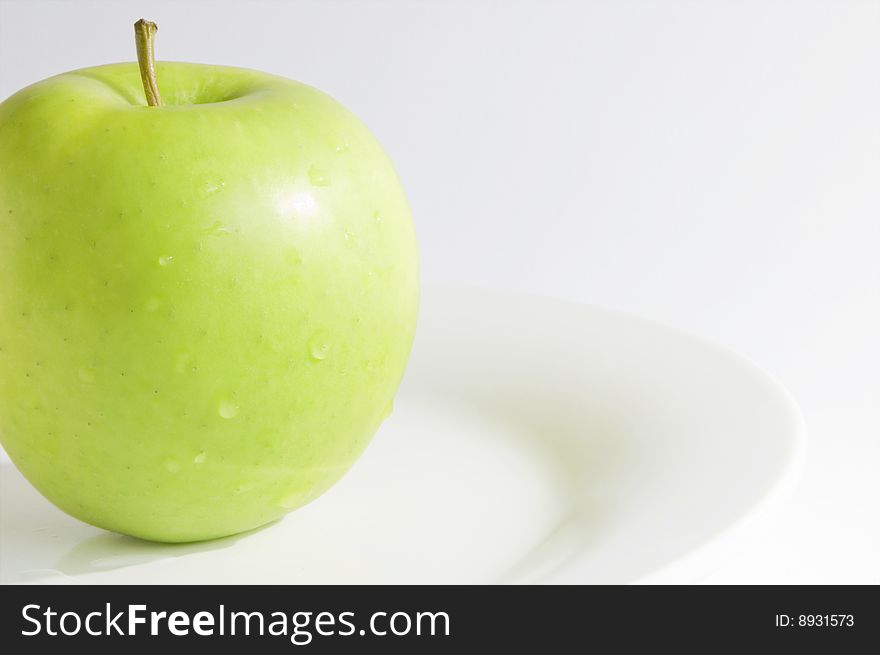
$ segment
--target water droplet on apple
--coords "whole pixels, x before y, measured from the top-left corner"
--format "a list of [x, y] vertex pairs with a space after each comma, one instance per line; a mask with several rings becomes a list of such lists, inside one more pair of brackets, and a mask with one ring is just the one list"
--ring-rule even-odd
[[151, 313], [156, 312], [159, 308], [161, 304], [160, 300], [155, 297], [151, 297], [153, 298], [148, 299], [145, 305], [145, 310]]
[[377, 210], [373, 212], [373, 218], [374, 222], [378, 224], [382, 222], [382, 217], [379, 211]]
[[239, 407], [235, 404], [230, 401], [224, 401], [220, 403], [218, 409], [218, 413], [221, 418], [226, 419], [231, 419], [237, 416], [239, 412]]
[[294, 509], [302, 505], [305, 499], [307, 494], [302, 491], [297, 491], [287, 494], [278, 499], [277, 504], [280, 507], [286, 509]]
[[189, 352], [184, 352], [177, 355], [175, 361], [175, 369], [178, 373], [183, 374], [187, 372], [191, 368], [192, 356]]
[[217, 236], [227, 236], [231, 234], [233, 230], [231, 230], [220, 222], [216, 221], [210, 229], [210, 234]]
[[221, 179], [207, 178], [204, 183], [202, 189], [205, 196], [209, 196], [214, 194], [222, 190], [225, 186], [225, 182]]
[[170, 473], [175, 473], [179, 472], [180, 468], [180, 463], [176, 459], [172, 458], [166, 458], [163, 462], [164, 468]]
[[235, 494], [240, 494], [251, 491], [255, 486], [255, 484], [251, 482], [241, 481], [232, 489]]
[[331, 182], [326, 172], [322, 169], [314, 165], [309, 168], [308, 175], [310, 183], [314, 186], [323, 187], [330, 186]]
[[350, 145], [347, 143], [338, 143], [335, 147], [334, 149], [336, 153], [340, 154], [346, 152], [350, 149]]
[[207, 455], [203, 450], [194, 457], [193, 462], [197, 465], [204, 464], [207, 459]]
[[319, 330], [309, 339], [308, 346], [310, 355], [313, 360], [320, 361], [326, 359], [330, 352], [332, 345], [328, 334], [326, 330]]
[[173, 256], [169, 255], [164, 255], [159, 257], [158, 261], [159, 265], [164, 267], [170, 265], [173, 261]]
[[302, 258], [298, 250], [294, 248], [290, 248], [285, 251], [284, 256], [284, 261], [289, 265], [294, 266], [299, 266], [302, 262]]

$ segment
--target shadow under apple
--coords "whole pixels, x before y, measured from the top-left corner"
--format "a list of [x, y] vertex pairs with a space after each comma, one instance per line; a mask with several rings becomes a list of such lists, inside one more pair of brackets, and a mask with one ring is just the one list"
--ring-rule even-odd
[[226, 548], [262, 528], [232, 536], [203, 542], [172, 544], [157, 543], [105, 531], [81, 522], [65, 514], [40, 495], [5, 456], [0, 462], [0, 583], [62, 581], [65, 577], [111, 570]]

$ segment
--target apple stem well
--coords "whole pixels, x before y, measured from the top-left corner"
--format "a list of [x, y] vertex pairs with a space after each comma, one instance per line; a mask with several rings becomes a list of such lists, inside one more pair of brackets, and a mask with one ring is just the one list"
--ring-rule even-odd
[[149, 106], [156, 107], [162, 104], [157, 82], [154, 64], [154, 38], [158, 29], [156, 23], [140, 19], [134, 25], [138, 62], [147, 102]]

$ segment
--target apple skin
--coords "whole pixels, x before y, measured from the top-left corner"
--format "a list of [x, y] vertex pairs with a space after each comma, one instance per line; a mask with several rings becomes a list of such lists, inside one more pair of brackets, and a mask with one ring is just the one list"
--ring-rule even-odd
[[336, 482], [359, 456], [389, 411], [410, 351], [418, 310], [418, 254], [410, 211], [391, 162], [362, 123], [333, 99], [306, 85], [257, 71], [161, 61], [156, 68], [164, 106], [147, 108], [137, 63], [115, 64], [66, 73], [27, 87], [0, 104], [0, 441], [15, 464], [41, 493], [64, 511], [95, 526], [151, 540], [180, 543], [226, 536], [261, 526], [314, 499]]

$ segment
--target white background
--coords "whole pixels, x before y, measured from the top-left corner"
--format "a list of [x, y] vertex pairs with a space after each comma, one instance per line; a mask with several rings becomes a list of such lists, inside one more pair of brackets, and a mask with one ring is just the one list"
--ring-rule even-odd
[[246, 66], [300, 79], [332, 94], [367, 122], [394, 158], [415, 211], [425, 280], [520, 290], [627, 310], [709, 337], [749, 356], [782, 381], [802, 405], [811, 439], [804, 477], [785, 513], [767, 530], [742, 543], [732, 559], [708, 579], [720, 583], [880, 583], [880, 73], [880, 2], [684, 2], [244, 2], [168, 2], [0, 2], [0, 97], [61, 71], [134, 58], [131, 23], [142, 15], [159, 23], [158, 58]]

